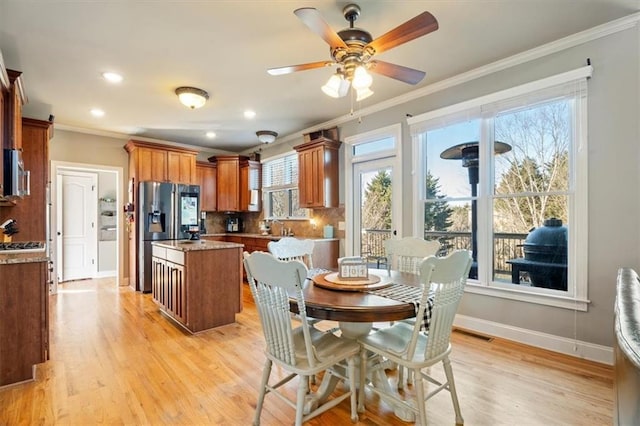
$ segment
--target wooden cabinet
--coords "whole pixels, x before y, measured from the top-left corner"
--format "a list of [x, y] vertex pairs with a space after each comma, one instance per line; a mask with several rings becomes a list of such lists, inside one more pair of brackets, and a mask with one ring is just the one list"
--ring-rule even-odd
[[239, 165], [240, 157], [236, 156], [218, 156], [209, 158], [209, 160], [215, 163], [217, 167], [217, 207], [218, 211], [240, 211], [239, 191], [240, 185], [240, 176]]
[[204, 250], [192, 250], [186, 251], [161, 247], [154, 244], [152, 262], [152, 283], [153, 299], [161, 306], [162, 310], [191, 332], [197, 332], [234, 322], [236, 313], [242, 311], [242, 288], [241, 283], [242, 249], [238, 247]]
[[184, 262], [184, 252], [178, 250], [174, 250], [153, 246], [152, 251], [152, 289], [153, 299], [163, 307], [165, 312], [180, 322], [184, 324], [188, 323], [187, 312]]
[[309, 208], [338, 207], [339, 201], [338, 185], [339, 171], [338, 152], [341, 142], [323, 137], [320, 137], [293, 148], [298, 152], [299, 180], [298, 186], [300, 207]]
[[201, 209], [203, 211], [217, 211], [217, 191], [216, 185], [217, 177], [217, 168], [215, 164], [202, 162], [196, 162], [196, 179], [197, 183], [200, 187]]
[[261, 210], [261, 197], [260, 193], [261, 183], [261, 164], [244, 156], [215, 156], [209, 158], [209, 161], [215, 164], [217, 168], [216, 176], [217, 176], [216, 184], [217, 206], [217, 211], [230, 212], [249, 211], [256, 212]]
[[0, 288], [0, 319], [0, 386], [23, 381], [33, 379], [33, 365], [46, 361], [49, 357], [48, 286], [47, 287], [46, 258], [41, 261], [33, 262], [0, 264], [0, 274], [2, 281]]
[[197, 184], [196, 175], [196, 157], [191, 153], [187, 153], [171, 151], [167, 151], [167, 179], [169, 182], [189, 184]]
[[10, 217], [16, 219], [20, 232], [13, 236], [13, 241], [45, 241], [47, 233], [46, 224], [47, 189], [50, 185], [49, 164], [49, 142], [52, 131], [52, 122], [24, 118], [21, 124], [23, 141], [23, 158], [25, 169], [30, 171], [30, 195], [18, 200], [14, 206], [0, 208], [0, 220], [4, 221]]
[[4, 148], [15, 149], [22, 149], [22, 109], [25, 102], [26, 104], [26, 97], [21, 77], [22, 72], [11, 70], [7, 70], [10, 86], [4, 101]]
[[130, 177], [134, 177], [136, 185], [142, 181], [153, 181], [177, 183], [192, 184], [197, 184], [196, 179], [196, 159], [197, 151], [189, 150], [166, 145], [155, 144], [139, 141], [131, 140], [124, 147], [129, 154], [129, 173]]

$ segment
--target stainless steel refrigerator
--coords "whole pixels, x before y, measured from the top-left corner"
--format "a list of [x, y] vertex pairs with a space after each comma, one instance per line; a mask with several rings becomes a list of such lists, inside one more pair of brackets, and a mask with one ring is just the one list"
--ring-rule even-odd
[[135, 216], [138, 253], [138, 275], [136, 285], [136, 291], [151, 292], [152, 288], [151, 277], [151, 245], [153, 241], [188, 239], [190, 235], [188, 231], [199, 228], [199, 211], [200, 203], [199, 186], [147, 181], [139, 183], [139, 190]]

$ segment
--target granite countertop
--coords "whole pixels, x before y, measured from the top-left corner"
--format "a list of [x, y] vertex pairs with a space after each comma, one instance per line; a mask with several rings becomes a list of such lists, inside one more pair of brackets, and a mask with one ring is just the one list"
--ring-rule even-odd
[[[201, 237], [212, 237], [235, 236], [242, 237], [259, 238], [277, 241], [284, 237], [284, 236], [270, 234], [266, 235], [255, 233], [209, 233], [207, 234], [201, 234]], [[293, 238], [304, 239], [310, 239], [316, 241], [334, 241], [339, 239], [337, 238], [308, 237], [304, 236], [294, 235]]]
[[46, 262], [50, 260], [44, 251], [41, 252], [12, 253], [0, 253], [0, 264], [12, 264], [27, 263]]
[[211, 250], [235, 248], [244, 248], [243, 244], [227, 242], [203, 240], [186, 240], [164, 241], [153, 242], [152, 245], [176, 250], [187, 251], [194, 251]]

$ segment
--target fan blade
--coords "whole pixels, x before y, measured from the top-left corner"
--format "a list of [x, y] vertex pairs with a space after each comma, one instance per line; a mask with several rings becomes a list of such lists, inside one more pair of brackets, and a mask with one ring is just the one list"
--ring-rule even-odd
[[385, 51], [434, 31], [438, 29], [438, 23], [435, 17], [430, 13], [426, 11], [372, 41], [365, 47], [374, 49], [376, 55]]
[[368, 62], [370, 63], [369, 71], [405, 82], [406, 83], [414, 85], [420, 82], [425, 77], [426, 73], [422, 71], [398, 65], [378, 60]]
[[334, 65], [332, 61], [322, 61], [316, 62], [303, 64], [293, 65], [283, 67], [275, 68], [268, 69], [267, 72], [271, 75], [282, 75], [291, 73], [299, 71], [302, 71]]
[[347, 49], [347, 46], [337, 33], [328, 25], [316, 8], [299, 8], [294, 11], [295, 15], [302, 20], [304, 24], [308, 26], [311, 30], [322, 38], [333, 49], [340, 47]]

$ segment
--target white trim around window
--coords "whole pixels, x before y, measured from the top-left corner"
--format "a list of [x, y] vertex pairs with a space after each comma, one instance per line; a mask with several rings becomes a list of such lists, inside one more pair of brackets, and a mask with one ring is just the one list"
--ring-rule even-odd
[[[573, 98], [573, 148], [570, 156], [574, 175], [570, 176], [575, 186], [569, 207], [571, 222], [569, 233], [568, 288], [566, 292], [544, 288], [521, 287], [493, 281], [486, 265], [477, 280], [468, 280], [466, 292], [582, 311], [586, 311], [588, 306], [588, 221], [587, 184], [588, 180], [587, 135], [587, 100], [586, 79], [592, 75], [592, 68], [588, 66], [529, 83], [426, 113], [408, 119], [412, 138], [414, 199], [418, 204], [414, 210], [414, 235], [421, 235], [424, 215], [423, 179], [426, 174], [423, 149], [427, 130], [440, 128], [473, 117], [483, 119], [482, 139], [490, 140], [493, 131], [491, 119], [485, 124], [484, 117], [489, 117], [497, 111], [510, 108], [514, 104], [523, 100], [534, 102], [553, 96], [565, 95]], [[488, 237], [492, 235], [490, 219], [485, 216], [485, 221], [479, 221], [477, 233], [479, 243], [478, 264], [491, 265], [491, 241]], [[493, 168], [485, 166], [478, 196], [478, 211], [489, 212], [492, 196]], [[480, 151], [480, 164], [489, 164], [491, 155], [490, 144]]]

